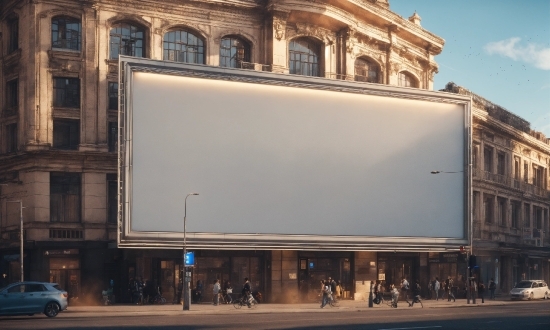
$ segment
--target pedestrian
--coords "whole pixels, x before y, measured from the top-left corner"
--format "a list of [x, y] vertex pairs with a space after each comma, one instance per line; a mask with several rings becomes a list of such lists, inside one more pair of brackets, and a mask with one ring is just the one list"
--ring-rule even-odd
[[330, 277], [329, 276], [329, 280], [328, 280], [330, 288], [330, 297], [328, 298], [332, 299], [330, 300], [335, 299], [336, 289], [337, 284], [335, 280]]
[[390, 285], [391, 299], [391, 307], [396, 308], [397, 308], [398, 301], [399, 297], [399, 290], [396, 288], [394, 284], [392, 284]]
[[454, 303], [455, 301], [456, 303], [456, 299], [452, 291], [453, 283], [451, 276], [448, 276], [447, 280], [445, 282], [445, 290], [447, 293], [447, 298], [450, 303], [452, 297]]
[[202, 299], [202, 295], [203, 285], [201, 280], [198, 280], [196, 285], [195, 292], [195, 301], [198, 303], [200, 303]]
[[481, 297], [481, 302], [484, 303], [484, 296], [485, 288], [484, 284], [482, 280], [480, 280], [478, 287], [478, 295], [480, 299]]
[[439, 281], [438, 277], [435, 277], [434, 285], [434, 289], [436, 301], [438, 301], [439, 297], [439, 291], [441, 287], [441, 283]]
[[246, 276], [244, 279], [244, 281], [245, 281], [243, 285], [242, 292], [241, 290], [242, 298], [240, 298], [245, 300], [243, 301], [246, 301], [248, 308], [251, 308], [250, 297], [252, 292], [249, 280]]
[[413, 307], [414, 303], [416, 302], [421, 304], [422, 308], [423, 308], [420, 295], [421, 293], [421, 287], [418, 280], [416, 280], [414, 286], [413, 284], [412, 293], [412, 301], [413, 302], [409, 303], [409, 307]]
[[219, 303], [219, 294], [221, 290], [220, 282], [219, 279], [216, 279], [214, 283], [213, 290], [214, 305], [217, 306]]
[[407, 277], [403, 277], [401, 283], [401, 292], [405, 301], [410, 305], [410, 302], [408, 301], [408, 297], [409, 283], [406, 278]]
[[491, 278], [490, 281], [489, 285], [490, 297], [491, 300], [494, 300], [495, 298], [496, 283], [495, 283], [493, 278]]
[[323, 281], [322, 279], [321, 284], [322, 301], [321, 308], [324, 308], [325, 306], [328, 302], [330, 291], [330, 283], [327, 281]]
[[374, 298], [373, 302], [376, 304], [380, 304], [383, 301], [382, 296], [381, 289], [382, 287], [380, 279], [375, 282], [374, 289]]
[[341, 282], [339, 281], [337, 281], [336, 285], [336, 289], [335, 293], [336, 299], [340, 299], [342, 295], [342, 289]]

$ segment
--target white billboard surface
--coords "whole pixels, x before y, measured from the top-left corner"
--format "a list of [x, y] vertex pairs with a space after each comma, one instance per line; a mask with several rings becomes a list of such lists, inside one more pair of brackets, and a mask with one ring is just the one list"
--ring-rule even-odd
[[[467, 239], [467, 134], [469, 127], [469, 102], [434, 97], [433, 91], [428, 97], [392, 97], [392, 93], [355, 93], [286, 84], [257, 83], [188, 75], [179, 76], [158, 72], [135, 72], [125, 73], [130, 77], [126, 92], [126, 145], [127, 155], [124, 223], [128, 242], [144, 240], [159, 243], [178, 240], [182, 233], [184, 212], [187, 216], [187, 238], [192, 247], [194, 240], [208, 249], [208, 243], [236, 240], [252, 241], [258, 247], [299, 244], [323, 241], [349, 241], [350, 246], [363, 241], [382, 241], [405, 239], [409, 242], [464, 244]], [[348, 83], [356, 87], [369, 89], [368, 84]], [[457, 173], [431, 174], [432, 169]], [[186, 210], [184, 200], [188, 193], [200, 193], [188, 198]], [[238, 75], [240, 71], [230, 71], [229, 75]]]

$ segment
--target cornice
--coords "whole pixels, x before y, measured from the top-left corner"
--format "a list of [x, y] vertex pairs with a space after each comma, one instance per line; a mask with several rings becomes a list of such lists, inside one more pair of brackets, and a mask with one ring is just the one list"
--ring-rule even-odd
[[511, 126], [500, 121], [490, 116], [487, 111], [480, 109], [476, 107], [472, 107], [472, 113], [473, 119], [494, 127], [494, 131], [503, 132], [509, 135], [513, 138], [524, 143], [536, 148], [541, 152], [545, 153], [546, 155], [550, 156], [550, 145], [546, 144], [527, 133], [516, 129]]

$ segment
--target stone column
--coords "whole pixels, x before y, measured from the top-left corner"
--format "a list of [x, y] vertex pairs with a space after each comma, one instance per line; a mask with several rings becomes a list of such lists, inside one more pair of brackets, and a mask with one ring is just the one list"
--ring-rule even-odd
[[289, 74], [288, 61], [288, 44], [286, 30], [286, 22], [289, 12], [273, 11], [271, 19], [267, 24], [266, 29], [266, 64], [270, 65], [272, 73], [273, 72]]

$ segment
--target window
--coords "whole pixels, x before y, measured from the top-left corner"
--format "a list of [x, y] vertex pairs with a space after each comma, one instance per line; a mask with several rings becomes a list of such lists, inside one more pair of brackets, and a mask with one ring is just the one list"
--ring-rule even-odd
[[519, 157], [514, 157], [514, 179], [516, 180], [520, 180], [520, 173], [521, 169], [520, 167], [521, 161]]
[[492, 223], [493, 221], [493, 203], [494, 197], [490, 195], [486, 195], [483, 202], [484, 204], [484, 212], [485, 222], [488, 223]]
[[117, 122], [109, 122], [108, 125], [108, 142], [109, 152], [117, 152], [118, 142], [118, 129]]
[[293, 74], [309, 76], [321, 76], [319, 65], [320, 59], [320, 45], [312, 40], [307, 38], [298, 38], [291, 41], [289, 45], [289, 70], [290, 74]]
[[114, 82], [109, 82], [108, 85], [108, 109], [111, 110], [118, 110], [118, 83]]
[[80, 124], [79, 120], [55, 119], [53, 125], [53, 148], [59, 149], [70, 150], [74, 150], [78, 149], [79, 142], [79, 128]]
[[110, 32], [110, 59], [118, 59], [118, 55], [126, 55], [138, 57], [145, 57], [145, 51], [144, 47], [145, 37], [145, 31], [143, 28], [127, 23], [120, 23], [113, 26]]
[[497, 174], [501, 175], [505, 175], [505, 154], [500, 152], [498, 153], [497, 154]]
[[77, 78], [54, 78], [54, 84], [53, 107], [80, 108], [80, 80]]
[[525, 204], [524, 211], [524, 226], [525, 228], [529, 228], [531, 227], [530, 214], [530, 204]]
[[540, 187], [543, 187], [543, 168], [539, 166], [535, 165], [533, 167], [533, 185]]
[[506, 199], [502, 198], [497, 198], [498, 204], [498, 217], [499, 225], [504, 226], [508, 225], [507, 224], [506, 217], [506, 209], [507, 203]]
[[473, 193], [472, 200], [472, 213], [473, 221], [477, 221], [479, 220], [478, 211], [479, 213], [478, 207], [479, 209], [479, 192], [474, 191]]
[[203, 40], [192, 33], [184, 30], [175, 31], [168, 32], [164, 35], [163, 48], [164, 46], [163, 57], [166, 60], [189, 63], [204, 64], [204, 44]]
[[107, 217], [108, 223], [117, 223], [118, 205], [118, 193], [117, 195], [118, 189], [117, 178], [117, 174], [107, 174], [107, 187], [108, 191], [107, 194], [108, 198], [107, 202], [108, 206], [108, 215]]
[[5, 115], [12, 115], [17, 114], [18, 110], [18, 79], [13, 79], [15, 80], [8, 81], [6, 84], [6, 108]]
[[17, 150], [17, 123], [13, 123], [13, 124], [6, 125], [5, 140], [6, 138], [6, 151], [7, 153], [16, 152]]
[[400, 72], [398, 76], [399, 86], [406, 87], [410, 87], [417, 88], [418, 86], [418, 84], [415, 78], [410, 74], [406, 72]]
[[484, 171], [488, 172], [492, 172], [493, 158], [493, 148], [491, 147], [485, 147], [484, 150]]
[[247, 42], [237, 37], [233, 36], [227, 36], [222, 39], [220, 45], [220, 67], [230, 67], [237, 68], [241, 66], [241, 62], [250, 62], [250, 47]]
[[81, 50], [81, 24], [80, 20], [72, 18], [66, 17], [56, 17], [52, 19], [52, 48], [65, 49], [79, 51]]
[[379, 83], [380, 81], [379, 66], [374, 62], [368, 59], [358, 58], [355, 62], [355, 81], [359, 81], [375, 83]]
[[511, 203], [511, 227], [514, 228], [519, 228], [520, 215], [521, 209], [521, 205], [519, 202], [513, 201]]
[[478, 166], [479, 150], [479, 145], [474, 144], [472, 150], [472, 162], [473, 168], [477, 168]]
[[533, 209], [533, 228], [535, 228], [541, 230], [543, 229], [543, 217], [542, 219], [543, 213], [543, 209], [540, 207], [534, 206]]
[[81, 212], [81, 175], [78, 173], [56, 173], [52, 172], [50, 175], [50, 222], [80, 222]]
[[524, 161], [524, 182], [527, 183], [528, 183], [529, 179], [529, 166], [527, 161]]
[[18, 41], [19, 37], [19, 28], [18, 26], [19, 20], [16, 18], [8, 21], [8, 50], [7, 48], [8, 54], [9, 54], [19, 49]]

